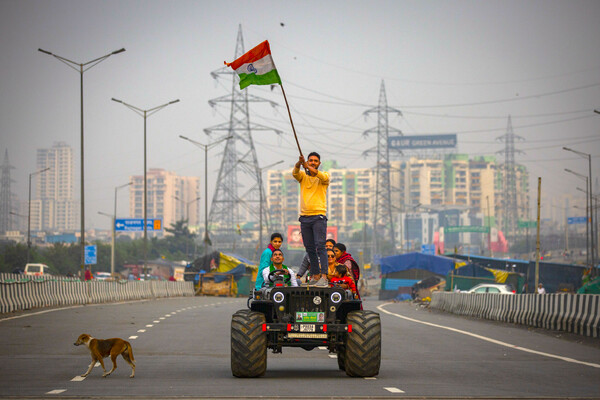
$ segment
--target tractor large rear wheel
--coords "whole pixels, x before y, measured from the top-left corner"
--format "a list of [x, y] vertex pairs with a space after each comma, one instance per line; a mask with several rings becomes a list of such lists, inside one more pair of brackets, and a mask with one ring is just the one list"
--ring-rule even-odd
[[232, 373], [235, 377], [246, 378], [258, 377], [265, 374], [267, 365], [267, 338], [265, 332], [262, 331], [262, 326], [265, 322], [265, 318], [264, 314], [247, 310], [241, 310], [232, 315], [231, 330], [231, 367]]
[[338, 365], [339, 369], [343, 371], [345, 370], [345, 366], [346, 350], [345, 346], [339, 346], [337, 350], [337, 357]]
[[371, 377], [377, 375], [379, 372], [381, 360], [381, 324], [379, 314], [371, 311], [354, 311], [348, 314], [347, 323], [352, 325], [352, 331], [347, 334], [347, 339], [345, 355], [345, 371], [348, 376], [357, 377]]

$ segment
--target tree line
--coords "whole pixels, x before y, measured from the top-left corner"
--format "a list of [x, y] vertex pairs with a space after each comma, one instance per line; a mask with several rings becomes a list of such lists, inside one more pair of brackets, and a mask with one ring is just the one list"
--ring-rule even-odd
[[[196, 242], [196, 234], [189, 231], [186, 220], [180, 220], [165, 229], [170, 235], [160, 238], [148, 238], [147, 260], [151, 260], [159, 258], [172, 261], [187, 260], [193, 260], [196, 254], [202, 254], [203, 250], [201, 245]], [[42, 263], [49, 266], [53, 274], [60, 275], [77, 274], [81, 268], [81, 248], [80, 243], [55, 243], [49, 246], [32, 246], [30, 250], [29, 263]], [[117, 272], [122, 269], [124, 264], [139, 264], [143, 263], [144, 245], [143, 239], [132, 239], [127, 236], [120, 236], [115, 244], [115, 268]], [[11, 273], [23, 270], [27, 262], [27, 245], [23, 243], [16, 243], [12, 241], [0, 242], [0, 272]], [[101, 271], [110, 272], [111, 264], [111, 245], [100, 241], [88, 243], [97, 245], [97, 264], [91, 267], [94, 272]]]

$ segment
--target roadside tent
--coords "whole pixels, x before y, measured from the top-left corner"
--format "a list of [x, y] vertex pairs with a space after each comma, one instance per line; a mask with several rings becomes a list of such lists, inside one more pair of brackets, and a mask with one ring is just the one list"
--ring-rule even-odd
[[[447, 273], [457, 265], [457, 260], [447, 257], [414, 252], [401, 255], [386, 257], [382, 258], [380, 262], [382, 274], [382, 280], [379, 298], [381, 300], [396, 298], [400, 300], [411, 299], [412, 286], [421, 280], [433, 276], [437, 276], [444, 279]], [[463, 265], [462, 260], [458, 264]]]
[[[195, 260], [186, 266], [186, 270], [184, 278], [187, 281], [193, 281], [199, 292], [201, 291], [205, 294], [244, 295], [248, 295], [252, 274], [257, 272], [258, 267], [248, 260], [236, 254], [214, 251]], [[204, 288], [200, 287], [205, 283]], [[207, 290], [211, 293], [205, 293]]]
[[446, 285], [445, 290], [449, 291], [457, 289], [462, 291], [467, 290], [480, 283], [504, 283], [512, 285], [517, 293], [521, 293], [525, 280], [524, 274], [520, 273], [484, 267], [475, 263], [471, 263], [448, 272], [446, 279]]

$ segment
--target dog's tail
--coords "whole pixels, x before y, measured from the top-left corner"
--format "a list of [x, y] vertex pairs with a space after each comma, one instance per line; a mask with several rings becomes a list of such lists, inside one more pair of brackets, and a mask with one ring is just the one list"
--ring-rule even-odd
[[132, 347], [130, 343], [128, 342], [126, 342], [126, 347], [127, 347], [126, 351], [128, 352], [128, 355], [130, 359], [133, 363], [135, 363], [135, 359], [134, 359]]

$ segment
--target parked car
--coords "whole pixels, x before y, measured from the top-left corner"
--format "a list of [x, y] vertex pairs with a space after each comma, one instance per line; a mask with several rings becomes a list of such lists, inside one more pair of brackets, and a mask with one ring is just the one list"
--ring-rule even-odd
[[47, 265], [38, 263], [29, 263], [25, 265], [24, 274], [27, 275], [34, 276], [49, 275], [50, 273], [50, 269]]
[[516, 290], [509, 284], [484, 283], [475, 286], [464, 292], [467, 293], [490, 293], [511, 294], [515, 294]]
[[94, 274], [95, 279], [100, 280], [112, 280], [111, 274], [108, 272], [96, 272], [95, 276]]

